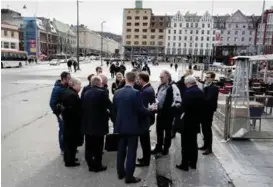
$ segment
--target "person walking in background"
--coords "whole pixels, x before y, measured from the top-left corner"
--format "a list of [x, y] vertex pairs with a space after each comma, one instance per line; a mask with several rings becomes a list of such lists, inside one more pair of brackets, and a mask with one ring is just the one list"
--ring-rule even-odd
[[215, 80], [215, 76], [216, 76], [214, 72], [208, 72], [206, 75], [204, 91], [205, 97], [205, 102], [204, 117], [201, 123], [202, 131], [204, 138], [204, 145], [200, 148], [198, 149], [203, 150], [204, 150], [203, 155], [207, 155], [212, 153], [212, 125], [214, 113], [217, 109], [217, 105], [218, 99], [219, 90], [218, 87], [212, 82]]
[[175, 70], [176, 72], [178, 68], [178, 64], [176, 63], [175, 63]]
[[79, 146], [80, 141], [82, 141], [81, 127], [81, 101], [78, 94], [80, 92], [81, 88], [81, 83], [80, 79], [72, 78], [70, 87], [62, 92], [61, 97], [61, 104], [63, 108], [62, 112], [61, 112], [64, 123], [63, 141], [64, 143], [64, 158], [65, 166], [68, 167], [73, 167], [78, 166], [81, 164], [77, 162], [76, 156], [77, 146]]
[[142, 71], [146, 71], [150, 76], [151, 74], [150, 69], [147, 63], [146, 62], [142, 69]]
[[[155, 120], [155, 116], [153, 115], [148, 116], [146, 115], [141, 115], [140, 119], [140, 123], [142, 127], [143, 130], [141, 135], [140, 136], [140, 141], [142, 149], [142, 152], [143, 158], [138, 159], [138, 163], [135, 165], [139, 167], [148, 166], [149, 166], [150, 162], [151, 154], [150, 135], [150, 131], [149, 130], [150, 126], [154, 124]], [[137, 81], [140, 86], [142, 86], [141, 91], [140, 90], [142, 100], [144, 107], [148, 108], [151, 104], [155, 103], [155, 92], [153, 88], [149, 82], [149, 75], [145, 72], [140, 72], [138, 76], [138, 81]]]
[[71, 67], [73, 63], [72, 59], [70, 58], [67, 62], [68, 71], [71, 72], [72, 72], [72, 68]]
[[[126, 70], [126, 68], [124, 64], [121, 64], [120, 67], [120, 71], [124, 77], [124, 75]], [[117, 73], [118, 73], [118, 72], [117, 71]]]
[[177, 168], [185, 171], [189, 171], [189, 165], [192, 169], [196, 169], [197, 160], [198, 158], [197, 135], [200, 129], [200, 124], [203, 116], [204, 106], [205, 99], [204, 94], [198, 87], [196, 83], [196, 79], [191, 75], [190, 75], [185, 78], [185, 84], [187, 88], [184, 94], [182, 105], [182, 113], [183, 111], [182, 118], [181, 141], [182, 159], [181, 164], [176, 166]]
[[91, 87], [91, 80], [94, 75], [95, 74], [90, 74], [87, 78], [88, 82], [88, 86], [87, 84], [83, 89], [81, 93], [81, 98], [83, 98], [83, 97], [87, 90], [88, 91]]
[[78, 71], [77, 70], [77, 68], [78, 64], [76, 60], [73, 61], [74, 72]]
[[54, 87], [52, 91], [49, 104], [54, 114], [56, 115], [59, 126], [58, 138], [59, 140], [59, 145], [61, 152], [62, 155], [64, 150], [63, 139], [63, 121], [60, 115], [59, 107], [57, 107], [60, 103], [60, 97], [62, 92], [67, 88], [71, 81], [71, 76], [69, 72], [62, 72], [60, 76], [61, 79], [56, 81], [54, 85]]
[[[116, 119], [115, 122], [114, 132], [119, 134], [120, 136], [117, 155], [117, 168], [118, 178], [122, 180], [125, 176], [125, 183], [137, 183], [142, 180], [133, 176], [135, 168], [136, 158], [136, 154], [138, 141], [138, 137], [141, 133], [141, 127], [139, 119], [141, 114], [151, 115], [150, 111], [143, 106], [140, 94], [140, 92], [134, 89], [133, 86], [136, 80], [136, 76], [134, 72], [128, 72], [125, 77], [126, 81], [126, 84], [123, 88], [116, 91], [113, 100], [113, 112]], [[126, 161], [126, 167], [124, 168], [125, 159]]]
[[97, 66], [95, 70], [97, 75], [104, 73], [103, 72], [102, 68], [103, 67], [99, 66], [98, 67]]
[[170, 63], [170, 68], [174, 67], [173, 66], [173, 63]]
[[115, 92], [118, 88], [122, 80], [123, 82], [124, 78], [122, 74], [123, 73], [118, 72], [116, 75], [116, 79], [115, 82], [112, 83], [112, 85], [111, 89], [113, 96]]
[[85, 158], [88, 165], [90, 171], [99, 172], [104, 171], [108, 168], [102, 164], [102, 158], [104, 142], [104, 137], [109, 131], [109, 125], [108, 123], [112, 105], [111, 101], [109, 100], [109, 96], [107, 92], [103, 87], [103, 84], [100, 76], [94, 76], [91, 80], [91, 88], [87, 91], [82, 100], [83, 106], [83, 129], [85, 136]]
[[114, 78], [115, 74], [115, 71], [116, 67], [114, 63], [111, 63], [109, 70], [110, 70], [111, 78]]

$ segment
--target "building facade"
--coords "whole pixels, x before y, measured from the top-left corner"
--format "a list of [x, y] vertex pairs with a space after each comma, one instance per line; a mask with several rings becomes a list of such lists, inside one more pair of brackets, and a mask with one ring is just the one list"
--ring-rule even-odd
[[1, 22], [1, 49], [14, 50], [19, 50], [19, 29], [16, 25], [12, 25], [6, 22]]
[[168, 61], [171, 59], [174, 61], [181, 61], [185, 57], [191, 56], [191, 57], [195, 58], [195, 61], [202, 61], [206, 57], [212, 54], [213, 44], [215, 40], [215, 35], [216, 31], [213, 27], [214, 22], [213, 21], [213, 17], [207, 12], [202, 16], [198, 16], [197, 14], [193, 14], [187, 13], [184, 16], [179, 12], [172, 18], [170, 26], [166, 30], [166, 40], [165, 45], [166, 43], [165, 51], [167, 58], [166, 60]]
[[263, 23], [261, 23], [262, 21], [262, 19], [259, 19], [258, 27], [257, 28], [257, 32], [255, 40], [255, 43], [258, 47], [259, 45], [258, 52], [260, 54], [273, 54], [273, 6], [272, 8], [267, 10], [263, 13]]
[[63, 23], [59, 21], [54, 18], [52, 22], [53, 27], [54, 27], [57, 32], [58, 44], [57, 49], [57, 53], [62, 53], [76, 55], [76, 33], [74, 33], [68, 24]]
[[139, 0], [136, 3], [136, 8], [132, 8], [124, 9], [123, 14], [123, 23], [122, 44], [124, 48], [124, 56], [128, 58], [138, 55], [147, 55], [157, 57], [164, 57], [165, 39], [165, 30], [168, 25], [170, 20], [170, 16], [157, 16], [152, 13], [152, 9], [146, 8], [142, 8], [142, 2]]

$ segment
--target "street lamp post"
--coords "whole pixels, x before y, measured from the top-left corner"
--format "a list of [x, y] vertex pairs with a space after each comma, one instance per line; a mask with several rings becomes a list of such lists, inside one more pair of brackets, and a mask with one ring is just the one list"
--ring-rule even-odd
[[103, 61], [102, 57], [103, 51], [103, 24], [107, 21], [102, 21], [101, 24], [101, 66], [103, 66]]
[[79, 0], [77, 0], [77, 56], [78, 70], [80, 70], [80, 66], [79, 55]]

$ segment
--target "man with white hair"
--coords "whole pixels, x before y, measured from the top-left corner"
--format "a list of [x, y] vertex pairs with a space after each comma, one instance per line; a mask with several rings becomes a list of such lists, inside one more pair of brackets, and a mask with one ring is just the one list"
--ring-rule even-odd
[[189, 165], [192, 169], [196, 169], [197, 160], [198, 158], [197, 135], [200, 130], [200, 125], [205, 101], [205, 97], [203, 91], [198, 88], [195, 77], [190, 75], [185, 78], [185, 84], [187, 88], [185, 92], [183, 97], [182, 108], [182, 117], [181, 115], [182, 121], [181, 137], [182, 155], [182, 160], [181, 164], [176, 166], [177, 168], [185, 171], [189, 171]]
[[108, 168], [102, 164], [102, 157], [104, 142], [104, 137], [109, 131], [109, 127], [108, 123], [112, 105], [111, 101], [110, 101], [108, 92], [103, 88], [103, 80], [101, 79], [102, 75], [97, 76], [93, 76], [91, 79], [91, 87], [85, 94], [82, 100], [82, 113], [83, 117], [82, 119], [83, 129], [85, 136], [85, 158], [89, 168], [89, 172], [99, 172], [104, 171]]
[[109, 95], [108, 84], [108, 80], [107, 76], [103, 74], [101, 74], [97, 75], [101, 78], [102, 81], [102, 85], [104, 86], [102, 86], [107, 92]]

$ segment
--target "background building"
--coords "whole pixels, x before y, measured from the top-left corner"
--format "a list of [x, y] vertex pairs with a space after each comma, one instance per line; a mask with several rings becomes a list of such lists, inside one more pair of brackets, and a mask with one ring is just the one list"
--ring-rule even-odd
[[16, 25], [12, 25], [6, 22], [1, 22], [1, 49], [15, 50], [19, 50], [19, 29]]
[[263, 13], [263, 24], [262, 22], [261, 24], [262, 20], [260, 17], [257, 29], [257, 32], [255, 40], [255, 44], [260, 47], [258, 53], [261, 54], [273, 54], [273, 6], [271, 9], [267, 10]]
[[170, 16], [156, 16], [152, 14], [152, 9], [146, 8], [142, 8], [142, 2], [139, 0], [136, 3], [136, 8], [124, 9], [123, 14], [123, 31], [122, 38], [124, 50], [125, 57], [129, 57], [137, 55], [146, 55], [158, 57], [162, 57], [162, 59], [164, 55], [165, 39], [165, 29], [168, 25], [170, 20]]
[[215, 40], [215, 30], [213, 27], [213, 19], [211, 15], [207, 12], [202, 16], [198, 16], [197, 14], [190, 14], [188, 11], [184, 16], [179, 12], [172, 18], [170, 26], [166, 30], [166, 45], [165, 50], [166, 56], [168, 61], [181, 61], [184, 57], [188, 57], [190, 56], [196, 60], [194, 61], [198, 61], [202, 62], [205, 57], [212, 55], [213, 43]]

